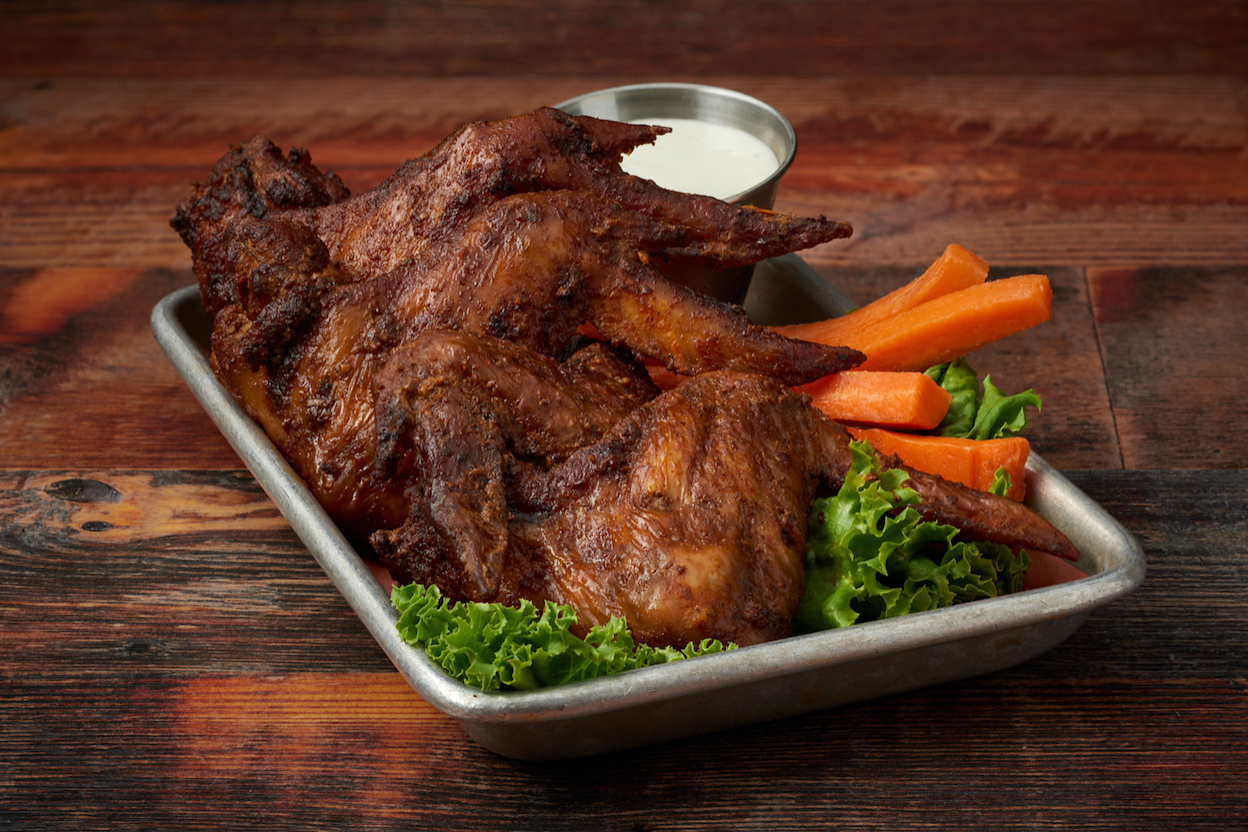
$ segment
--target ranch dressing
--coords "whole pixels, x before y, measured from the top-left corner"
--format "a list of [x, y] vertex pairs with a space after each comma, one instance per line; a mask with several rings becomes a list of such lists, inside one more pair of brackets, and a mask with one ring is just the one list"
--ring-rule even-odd
[[633, 175], [652, 180], [666, 189], [724, 199], [748, 191], [770, 177], [779, 168], [779, 160], [769, 146], [759, 139], [738, 128], [689, 119], [669, 118], [638, 119], [634, 123], [671, 127], [673, 132], [658, 137], [654, 145], [642, 145], [623, 158], [622, 169]]

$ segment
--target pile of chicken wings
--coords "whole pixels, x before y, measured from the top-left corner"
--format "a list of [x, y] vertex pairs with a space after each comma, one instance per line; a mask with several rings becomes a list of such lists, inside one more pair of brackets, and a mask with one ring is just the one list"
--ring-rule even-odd
[[[791, 340], [751, 323], [740, 308], [706, 297], [664, 276], [659, 261], [729, 269], [850, 235], [848, 224], [733, 206], [711, 198], [674, 193], [620, 171], [621, 155], [664, 134], [667, 128], [622, 124], [541, 109], [527, 115], [467, 125], [366, 193], [352, 197], [334, 173], [319, 171], [301, 149], [284, 154], [263, 136], [230, 148], [171, 221], [190, 249], [205, 308], [213, 319], [212, 370], [275, 443], [338, 524], [400, 582], [436, 583], [452, 599], [510, 602], [552, 600], [576, 608], [581, 631], [614, 615], [626, 617], [636, 639], [660, 647], [713, 638], [744, 645], [787, 636], [801, 596], [808, 507], [817, 489], [838, 487], [849, 465], [848, 434], [789, 388], [853, 367], [864, 359], [856, 351]], [[927, 516], [960, 526], [967, 535], [1071, 556], [1070, 541], [1025, 507], [911, 470]], [[690, 379], [662, 392], [644, 367], [647, 360]]]

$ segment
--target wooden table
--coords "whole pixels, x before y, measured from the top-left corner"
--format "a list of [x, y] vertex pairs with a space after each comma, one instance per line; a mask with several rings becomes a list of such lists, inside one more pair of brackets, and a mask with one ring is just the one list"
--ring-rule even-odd
[[[1248, 815], [1248, 334], [1248, 6], [1234, 2], [955, 3], [611, 3], [509, 0], [419, 4], [327, 2], [300, 4], [8, 2], [0, 10], [0, 671], [0, 828], [41, 828], [797, 829], [934, 828], [1232, 829]], [[160, 297], [190, 282], [189, 255], [166, 220], [229, 144], [261, 132], [335, 170], [358, 193], [465, 121], [520, 112], [604, 86], [647, 80], [700, 81], [739, 89], [773, 103], [795, 123], [801, 149], [780, 193], [780, 209], [849, 219], [855, 236], [805, 254], [836, 286], [861, 303], [910, 279], [954, 241], [986, 257], [1000, 274], [1044, 271], [1056, 287], [1053, 320], [977, 355], [975, 363], [1005, 389], [1034, 386], [1046, 404], [1029, 433], [1036, 449], [1133, 532], [1147, 550], [1148, 578], [1136, 593], [1094, 614], [1076, 635], [1046, 656], [1001, 673], [798, 718], [578, 762], [524, 765], [482, 750], [406, 686], [192, 398], [151, 337], [147, 316]]]

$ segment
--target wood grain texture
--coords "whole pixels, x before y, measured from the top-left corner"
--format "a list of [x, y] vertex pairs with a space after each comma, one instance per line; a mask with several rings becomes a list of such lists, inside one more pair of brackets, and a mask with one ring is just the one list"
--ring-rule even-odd
[[[21, 495], [22, 509], [0, 504], [0, 560], [10, 601], [0, 606], [6, 661], [0, 689], [0, 805], [12, 807], [6, 819], [117, 828], [272, 828], [275, 824], [331, 828], [499, 829], [805, 829], [833, 822], [854, 829], [878, 828], [881, 816], [904, 828], [964, 828], [1224, 829], [1226, 818], [1248, 807], [1235, 775], [1248, 773], [1248, 660], [1238, 647], [1248, 638], [1247, 472], [1072, 472], [1073, 480], [1141, 538], [1150, 572], [1138, 592], [1094, 614], [1074, 636], [1047, 655], [1002, 673], [817, 714], [579, 762], [524, 765], [487, 753], [405, 687], [363, 630], [333, 611], [342, 604], [248, 479], [231, 473], [78, 472], [6, 475], [4, 493]], [[112, 544], [73, 531], [133, 504], [147, 507], [148, 525], [116, 528]], [[40, 592], [50, 597], [38, 609], [48, 647], [21, 638], [10, 600]], [[172, 506], [210, 506], [205, 517], [179, 517]], [[211, 581], [216, 589], [192, 603], [189, 589]]]
[[153, 306], [168, 293], [194, 282], [189, 271], [57, 268], [28, 271], [0, 271], [0, 459], [8, 466], [41, 465], [52, 456], [75, 465], [125, 464], [138, 466], [241, 467], [240, 462], [164, 356], [151, 333], [149, 319]]
[[[162, 672], [242, 670], [285, 672], [310, 666], [325, 670], [362, 669], [388, 669], [388, 662], [249, 473], [233, 471], [197, 472], [162, 470], [93, 472], [89, 470], [13, 472], [0, 478], [0, 542], [5, 594], [15, 604], [5, 616], [6, 665], [10, 671], [76, 673], [75, 668], [119, 669], [144, 667]], [[23, 620], [56, 626], [22, 627]]]
[[1068, 2], [1057, 5], [1039, 0], [1009, 3], [957, 0], [920, 14], [905, 0], [877, 3], [786, 0], [758, 4], [695, 0], [658, 4], [641, 0], [612, 3], [609, 12], [590, 0], [555, 0], [538, 4], [512, 0], [428, 3], [352, 2], [345, 0], [262, 5], [243, 14], [234, 4], [182, 2], [110, 4], [26, 1], [7, 4], [11, 38], [0, 73], [28, 77], [69, 75], [174, 76], [223, 76], [257, 74], [300, 77], [418, 75], [422, 76], [609, 75], [625, 72], [651, 79], [720, 72], [726, 67], [742, 68], [755, 75], [810, 76], [880, 72], [996, 74], [1006, 67], [1015, 74], [1243, 74], [1248, 65], [1248, 14], [1235, 2]]
[[[1248, 83], [1241, 78], [998, 78], [948, 77], [777, 81], [721, 74], [703, 80], [763, 97], [792, 119], [799, 138], [799, 154], [780, 191], [780, 209], [847, 219], [855, 226], [855, 236], [810, 251], [812, 263], [839, 265], [930, 262], [949, 242], [958, 242], [994, 262], [1121, 266], [1248, 264]], [[442, 80], [73, 80], [35, 83], [8, 79], [0, 119], [14, 126], [0, 134], [0, 206], [10, 220], [0, 227], [0, 261], [15, 268], [56, 265], [178, 267], [189, 259], [165, 220], [228, 147], [262, 132], [281, 145], [306, 147], [317, 164], [340, 172], [355, 193], [367, 189], [464, 122], [518, 112], [631, 78], [597, 79], [582, 76], [574, 79]]]
[[1242, 269], [1215, 270], [1194, 282], [1180, 269], [1093, 269], [1089, 271], [1092, 307], [1110, 381], [1108, 389], [1127, 467], [1135, 468], [1248, 468], [1245, 447], [1236, 437], [1248, 423], [1248, 402], [1243, 395], [1248, 337], [1243, 321], [1248, 309], [1248, 282]]
[[[175, 679], [117, 678], [51, 686], [24, 679], [0, 709], [29, 697], [38, 702], [41, 730], [23, 736], [41, 745], [7, 747], [9, 819], [16, 829], [34, 826], [264, 830], [276, 827], [447, 830], [658, 830], [721, 829], [790, 831], [824, 827], [877, 830], [884, 817], [892, 828], [1163, 830], [1222, 830], [1247, 807], [1234, 782], [1244, 769], [1245, 688], [1220, 680], [1179, 683], [1043, 683], [1006, 674], [672, 745], [570, 763], [526, 766], [475, 748], [456, 727], [384, 676], [356, 674], [330, 678], [314, 673], [285, 676]], [[70, 763], [50, 767], [48, 748]]]
[[[10, 0], [0, 7], [0, 688], [0, 829], [406, 829], [663, 830], [950, 829], [1229, 830], [1248, 813], [1248, 447], [1242, 388], [1248, 256], [1248, 5], [1230, 0], [862, 2], [475, 0], [459, 3]], [[696, 81], [738, 89], [774, 104], [795, 124], [800, 146], [777, 207], [850, 220], [855, 236], [805, 253], [830, 282], [863, 303], [914, 277], [953, 241], [990, 260], [993, 275], [1047, 272], [1055, 289], [1052, 321], [974, 354], [974, 366], [1009, 390], [1035, 387], [1047, 403], [1028, 431], [1037, 449], [1141, 540], [1149, 574], [1134, 594], [1092, 614], [1077, 633], [1049, 654], [998, 674], [801, 717], [573, 763], [521, 764], [488, 753], [408, 688], [196, 403], [151, 336], [147, 317], [160, 297], [191, 282], [188, 253], [166, 221], [229, 144], [264, 132], [284, 147], [302, 146], [360, 193], [467, 121], [517, 113], [598, 88], [647, 80]]]

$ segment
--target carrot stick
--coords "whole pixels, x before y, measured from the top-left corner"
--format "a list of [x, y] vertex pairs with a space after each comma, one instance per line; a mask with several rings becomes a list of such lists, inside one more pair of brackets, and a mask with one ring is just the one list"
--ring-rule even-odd
[[880, 453], [899, 457], [907, 466], [983, 491], [989, 490], [997, 470], [1003, 467], [1010, 476], [1011, 486], [1007, 496], [1019, 501], [1024, 498], [1026, 490], [1025, 466], [1029, 451], [1029, 442], [1022, 436], [988, 440], [975, 440], [951, 437], [904, 434], [882, 429], [849, 427], [849, 431], [855, 438], [867, 441]]
[[1046, 552], [1028, 550], [1032, 562], [1023, 576], [1022, 588], [1026, 590], [1040, 588], [1088, 577], [1086, 573], [1068, 561]]
[[838, 345], [854, 347], [868, 356], [857, 370], [923, 370], [931, 366], [953, 360], [989, 343], [1046, 321], [1050, 315], [1053, 292], [1045, 275], [1023, 275], [974, 286], [938, 297], [853, 334]]
[[938, 426], [950, 407], [951, 395], [927, 375], [919, 372], [880, 372], [866, 371], [834, 374], [796, 389], [811, 396], [813, 404], [837, 421], [912, 430], [930, 430]]
[[846, 333], [854, 333], [878, 324], [898, 314], [942, 295], [984, 283], [988, 272], [988, 262], [960, 246], [951, 243], [944, 252], [923, 274], [906, 285], [870, 303], [843, 316], [822, 321], [777, 327], [778, 331], [789, 337], [826, 344], [847, 345]]

